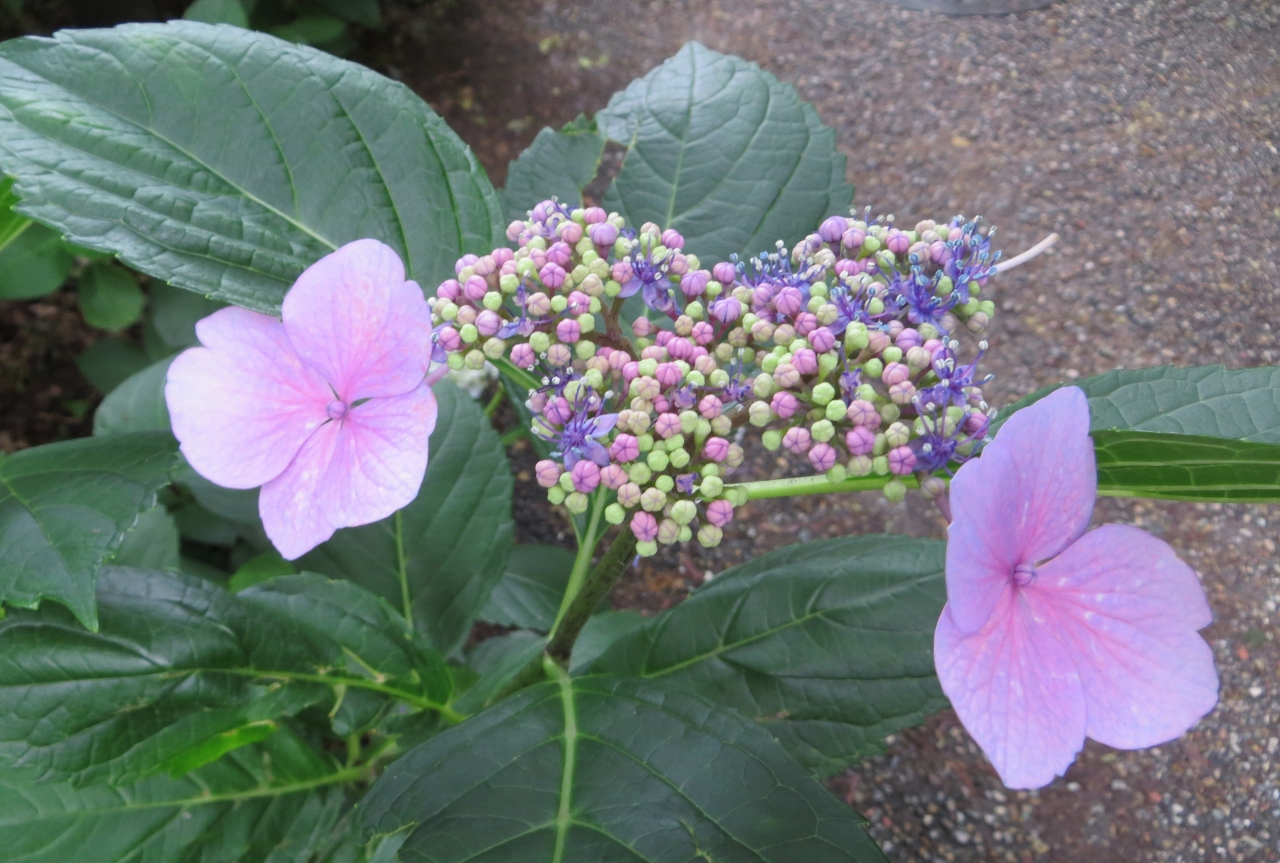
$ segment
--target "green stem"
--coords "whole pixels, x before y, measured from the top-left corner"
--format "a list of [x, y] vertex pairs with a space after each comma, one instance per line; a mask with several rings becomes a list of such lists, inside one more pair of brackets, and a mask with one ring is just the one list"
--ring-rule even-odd
[[[552, 627], [552, 633], [565, 615], [572, 601], [580, 590], [588, 572], [593, 554], [600, 535], [599, 528], [606, 500], [606, 491], [602, 486], [595, 494], [592, 511], [586, 529], [585, 535], [577, 535], [578, 549], [573, 567], [555, 620]], [[576, 535], [578, 534], [576, 520], [572, 520]]]
[[402, 516], [401, 511], [397, 511], [394, 516], [395, 538], [397, 557], [397, 576], [401, 590], [402, 608], [407, 628], [411, 633], [414, 629], [414, 625], [411, 600], [407, 574], [406, 556], [404, 550]]
[[881, 476], [851, 477], [839, 482], [832, 482], [822, 475], [816, 476], [767, 480], [726, 485], [725, 492], [730, 493], [734, 490], [745, 491], [747, 500], [845, 492], [851, 492], [882, 489], [890, 480], [899, 479], [910, 488], [918, 488], [918, 482], [914, 476]]
[[500, 442], [505, 447], [530, 434], [529, 430], [522, 425], [517, 425], [504, 433], [501, 437]]
[[504, 357], [491, 361], [502, 373], [527, 390], [537, 390], [541, 385], [540, 381], [527, 371], [516, 366]]
[[484, 409], [483, 413], [487, 417], [491, 417], [501, 403], [505, 395], [505, 389], [500, 383], [494, 394]]
[[341, 685], [350, 688], [369, 690], [383, 694], [421, 709], [437, 711], [449, 724], [456, 724], [467, 718], [452, 707], [395, 687], [358, 677], [347, 677], [301, 672], [229, 668], [197, 669], [203, 673], [222, 673], [264, 679], [318, 683], [333, 687]]

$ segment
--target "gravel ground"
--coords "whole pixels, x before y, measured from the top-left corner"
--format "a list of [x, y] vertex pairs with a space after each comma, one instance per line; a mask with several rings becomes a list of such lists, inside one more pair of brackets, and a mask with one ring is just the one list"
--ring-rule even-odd
[[[987, 368], [998, 375], [991, 393], [999, 405], [1043, 384], [1126, 366], [1221, 363], [1236, 367], [1275, 363], [1280, 289], [1280, 5], [1271, 2], [1168, 0], [1141, 3], [1068, 0], [1043, 10], [1004, 17], [947, 18], [869, 0], [545, 1], [480, 0], [470, 18], [441, 41], [410, 11], [395, 13], [396, 35], [366, 58], [423, 92], [475, 148], [497, 181], [538, 128], [602, 108], [609, 95], [692, 39], [752, 59], [795, 85], [839, 135], [858, 203], [911, 223], [923, 217], [979, 212], [1001, 226], [1004, 247], [1014, 252], [1057, 230], [1063, 240], [1053, 255], [1001, 279]], [[871, 818], [874, 832], [894, 861], [1280, 861], [1280, 647], [1276, 641], [1280, 578], [1280, 507], [1103, 501], [1097, 517], [1137, 524], [1166, 538], [1201, 573], [1218, 619], [1208, 631], [1224, 682], [1220, 706], [1187, 736], [1166, 746], [1131, 754], [1091, 744], [1067, 776], [1036, 793], [1006, 791], [951, 713], [890, 740], [889, 751], [832, 780], [831, 788]], [[691, 547], [650, 560], [618, 590], [618, 604], [656, 609], [672, 604], [707, 572], [788, 542], [869, 530], [941, 536], [942, 522], [922, 500], [892, 505], [872, 495], [755, 503], [715, 553]], [[526, 536], [553, 540], [557, 527], [523, 508]], [[756, 475], [780, 475], [791, 468], [757, 449], [752, 456]]]

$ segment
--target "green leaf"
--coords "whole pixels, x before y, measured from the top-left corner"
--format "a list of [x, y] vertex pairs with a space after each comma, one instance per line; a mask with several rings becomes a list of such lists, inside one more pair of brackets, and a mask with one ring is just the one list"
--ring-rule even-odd
[[151, 432], [67, 441], [28, 449], [0, 459], [0, 602], [32, 609], [45, 597], [66, 605], [87, 628], [97, 628], [94, 600], [95, 580], [103, 560], [118, 548], [125, 532], [133, 526], [139, 513], [154, 506], [158, 488], [168, 483], [168, 472], [175, 459], [176, 442], [169, 434]]
[[370, 28], [378, 27], [382, 22], [382, 18], [379, 7], [378, 0], [314, 0], [314, 5], [324, 9], [330, 13], [343, 19]]
[[496, 695], [528, 664], [540, 654], [546, 642], [545, 637], [529, 630], [519, 630], [487, 639], [478, 644], [467, 653], [467, 668], [478, 677], [457, 700], [456, 707], [462, 713], [473, 713], [482, 710], [488, 701]]
[[647, 619], [640, 613], [628, 610], [606, 610], [594, 614], [586, 623], [573, 646], [570, 667], [571, 672], [579, 673], [588, 667], [616, 641], [625, 634], [643, 625]]
[[582, 204], [582, 190], [596, 175], [604, 145], [595, 123], [581, 116], [558, 131], [548, 127], [541, 130], [527, 149], [509, 164], [506, 186], [500, 193], [509, 219], [525, 219], [532, 208], [542, 201], [552, 197], [573, 208]]
[[297, 44], [321, 46], [341, 38], [346, 32], [346, 26], [342, 19], [328, 15], [310, 15], [300, 17], [287, 24], [271, 28], [271, 34]]
[[237, 0], [197, 0], [187, 8], [182, 17], [187, 20], [195, 21], [210, 24], [228, 24], [246, 29], [250, 26], [248, 15], [243, 5]]
[[228, 589], [234, 592], [239, 592], [253, 586], [281, 576], [296, 574], [297, 571], [291, 563], [283, 558], [276, 549], [272, 548], [255, 556], [240, 566], [228, 581]]
[[12, 178], [6, 177], [0, 177], [0, 251], [7, 247], [10, 242], [28, 227], [31, 221], [14, 212], [11, 208], [20, 201], [12, 189]]
[[865, 536], [820, 541], [782, 548], [724, 572], [681, 604], [618, 639], [587, 671], [633, 675], [689, 689], [761, 721], [796, 759], [823, 776], [865, 755], [883, 752], [882, 738], [948, 705], [934, 674], [932, 647], [935, 626], [945, 600], [943, 576], [944, 542], [901, 537]]
[[173, 358], [168, 357], [132, 375], [108, 394], [99, 405], [94, 415], [94, 435], [107, 435], [143, 431], [170, 431], [170, 423], [164, 392], [167, 370]]
[[69, 275], [74, 264], [74, 258], [57, 232], [37, 223], [27, 222], [0, 251], [0, 299], [9, 300], [34, 299], [58, 289]]
[[794, 88], [741, 58], [719, 54], [695, 42], [686, 44], [676, 55], [614, 96], [596, 118], [604, 135], [631, 148], [604, 202], [636, 226], [649, 220], [682, 232], [688, 250], [710, 261], [771, 250], [779, 238], [791, 244], [816, 229], [822, 217], [849, 208], [853, 189], [845, 181], [845, 157], [837, 150], [834, 131], [823, 125], [812, 106], [801, 101]]
[[353, 584], [305, 575], [283, 577], [236, 594], [200, 578], [179, 573], [103, 567], [98, 590], [101, 630], [94, 634], [77, 627], [58, 609], [10, 613], [0, 624], [0, 763], [38, 770], [42, 778], [69, 778], [78, 782], [128, 783], [185, 762], [195, 763], [246, 726], [285, 717], [315, 703], [330, 711], [336, 733], [349, 734], [395, 700], [420, 710], [440, 707], [451, 689], [441, 659], [410, 637], [390, 607]]
[[502, 574], [512, 541], [511, 498], [514, 483], [503, 446], [478, 404], [453, 385], [444, 380], [433, 388], [440, 408], [436, 427], [430, 438], [428, 470], [416, 499], [396, 515], [371, 525], [339, 530], [333, 538], [299, 560], [300, 568], [352, 580], [403, 610], [408, 603], [416, 626], [441, 653], [448, 654], [460, 645]]
[[543, 631], [548, 631], [554, 623], [575, 559], [574, 553], [561, 547], [545, 545], [517, 545], [512, 548], [501, 580], [495, 585], [486, 604], [479, 614], [481, 619], [499, 624]]
[[177, 525], [163, 506], [157, 506], [140, 514], [135, 525], [125, 534], [120, 546], [110, 559], [112, 565], [149, 569], [179, 569], [179, 537]]
[[599, 863], [603, 861], [765, 861], [787, 863], [885, 860], [878, 846], [865, 831], [863, 821], [791, 760], [762, 727], [692, 694], [663, 689], [642, 680], [606, 677], [570, 678], [563, 674], [558, 680], [534, 686], [416, 747], [390, 766], [358, 807], [366, 830], [381, 835], [407, 831], [396, 859], [538, 863]]
[[1280, 502], [1280, 366], [1233, 370], [1216, 365], [1190, 368], [1168, 366], [1135, 370], [1117, 370], [1079, 381], [1054, 385], [1036, 392], [1002, 410], [991, 428], [994, 434], [1009, 416], [1063, 386], [1079, 386], [1089, 398], [1100, 494], [1199, 501]]
[[75, 244], [112, 252], [132, 267], [174, 285], [272, 314], [304, 267], [347, 242], [370, 236], [386, 242], [404, 258], [411, 276], [428, 288], [453, 275], [453, 261], [464, 252], [487, 253], [503, 236], [503, 217], [497, 197], [473, 154], [426, 104], [403, 85], [317, 50], [237, 28], [174, 20], [166, 24], [125, 25], [109, 30], [63, 30], [50, 39], [23, 38], [0, 45], [0, 168], [15, 176], [23, 214], [60, 229]]
[[124, 329], [137, 321], [141, 314], [145, 298], [135, 279], [128, 272], [108, 261], [98, 261], [89, 265], [80, 276], [77, 287], [80, 308], [86, 322], [95, 327], [115, 331]]
[[195, 331], [195, 323], [227, 305], [192, 292], [178, 289], [160, 283], [152, 283], [149, 287], [150, 299], [149, 322], [154, 333], [163, 345], [164, 356], [199, 343]]
[[343, 787], [364, 771], [339, 770], [288, 732], [279, 732], [261, 744], [242, 748], [180, 780], [160, 775], [122, 788], [101, 784], [79, 787], [66, 782], [35, 782], [31, 771], [0, 770], [0, 842], [10, 863], [321, 863], [354, 863], [365, 859], [351, 824], [349, 797]]
[[125, 339], [117, 337], [104, 337], [93, 342], [76, 360], [76, 366], [90, 383], [103, 393], [109, 393], [131, 376], [148, 366], [148, 358], [141, 347]]

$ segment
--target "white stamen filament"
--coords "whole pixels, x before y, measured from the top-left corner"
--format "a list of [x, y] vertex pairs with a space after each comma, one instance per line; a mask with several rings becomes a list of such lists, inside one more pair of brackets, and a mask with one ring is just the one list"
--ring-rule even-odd
[[1053, 233], [1029, 249], [1010, 259], [999, 263], [995, 265], [997, 273], [1001, 273], [1016, 267], [1033, 259], [1054, 246], [1060, 237], [1057, 233]]

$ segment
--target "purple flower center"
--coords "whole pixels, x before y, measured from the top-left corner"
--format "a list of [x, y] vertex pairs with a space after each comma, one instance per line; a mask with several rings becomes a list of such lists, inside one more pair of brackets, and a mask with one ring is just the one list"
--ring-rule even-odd
[[1037, 569], [1035, 563], [1021, 563], [1016, 566], [1012, 577], [1015, 584], [1024, 587], [1029, 585], [1036, 579], [1037, 573]]
[[343, 401], [335, 399], [327, 405], [326, 410], [328, 417], [332, 420], [338, 420], [345, 416], [349, 406]]

